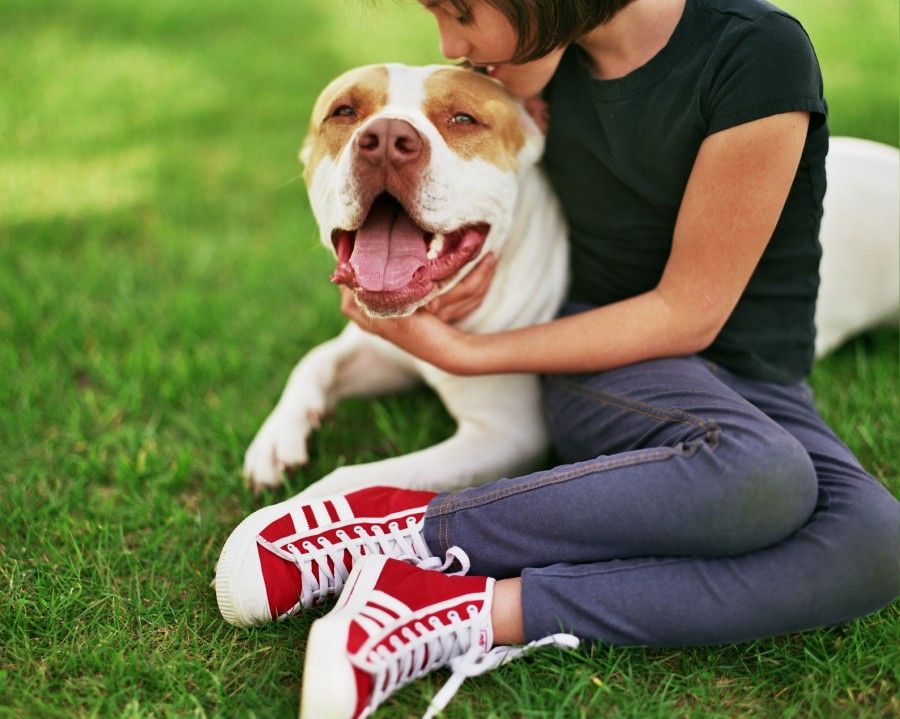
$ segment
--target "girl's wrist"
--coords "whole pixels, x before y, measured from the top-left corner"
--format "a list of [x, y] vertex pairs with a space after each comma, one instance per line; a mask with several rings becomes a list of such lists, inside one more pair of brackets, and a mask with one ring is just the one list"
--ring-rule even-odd
[[497, 353], [498, 336], [491, 334], [473, 334], [460, 332], [458, 349], [455, 356], [461, 358], [458, 374], [465, 375], [480, 375], [504, 373], [510, 371], [499, 366], [500, 359]]
[[465, 332], [454, 328], [450, 338], [451, 343], [446, 354], [447, 361], [443, 369], [453, 374], [461, 376], [469, 376], [489, 373], [490, 369], [486, 365], [484, 358], [484, 341], [487, 336]]

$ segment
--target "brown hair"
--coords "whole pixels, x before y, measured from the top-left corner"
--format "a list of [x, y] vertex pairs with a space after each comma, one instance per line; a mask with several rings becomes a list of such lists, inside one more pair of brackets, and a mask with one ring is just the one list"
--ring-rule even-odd
[[[597, 26], [609, 20], [633, 0], [485, 0], [507, 18], [517, 34], [517, 49], [512, 61], [516, 63], [528, 62], [539, 58], [559, 47], [572, 43]], [[451, 4], [462, 13], [470, 11], [471, 0], [450, 0]]]

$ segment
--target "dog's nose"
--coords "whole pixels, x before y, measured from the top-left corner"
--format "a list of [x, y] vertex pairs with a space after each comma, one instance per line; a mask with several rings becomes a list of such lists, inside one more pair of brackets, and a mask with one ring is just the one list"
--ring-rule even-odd
[[395, 167], [416, 160], [422, 153], [423, 139], [417, 130], [409, 123], [403, 120], [392, 118], [382, 118], [375, 121], [365, 129], [357, 139], [357, 146], [359, 154], [368, 161], [374, 164], [381, 164], [385, 159]]

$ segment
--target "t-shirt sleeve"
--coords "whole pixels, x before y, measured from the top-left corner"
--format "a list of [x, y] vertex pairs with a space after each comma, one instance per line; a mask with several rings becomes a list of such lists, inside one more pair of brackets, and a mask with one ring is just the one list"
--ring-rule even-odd
[[818, 61], [808, 35], [796, 20], [782, 13], [771, 12], [742, 25], [727, 43], [722, 44], [718, 61], [710, 81], [705, 107], [709, 134], [768, 116], [793, 111], [807, 111], [811, 113], [810, 129], [814, 130], [824, 122], [827, 110], [823, 94], [823, 83]]

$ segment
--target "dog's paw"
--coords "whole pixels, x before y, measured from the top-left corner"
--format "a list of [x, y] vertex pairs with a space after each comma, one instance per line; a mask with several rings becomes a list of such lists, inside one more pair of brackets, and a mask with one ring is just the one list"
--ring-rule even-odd
[[268, 417], [252, 442], [245, 455], [243, 469], [243, 476], [250, 484], [255, 494], [266, 488], [279, 487], [283, 481], [283, 473], [306, 465], [308, 461], [307, 440], [312, 429], [318, 425], [318, 417], [292, 416], [276, 410]]

